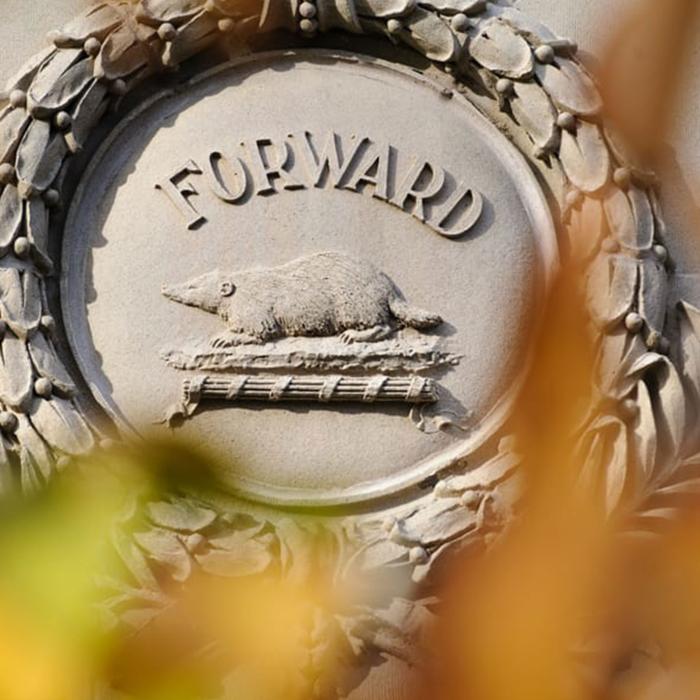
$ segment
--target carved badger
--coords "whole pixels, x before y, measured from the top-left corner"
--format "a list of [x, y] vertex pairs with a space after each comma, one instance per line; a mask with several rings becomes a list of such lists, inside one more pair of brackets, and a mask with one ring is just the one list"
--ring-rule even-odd
[[323, 252], [295, 260], [282, 266], [229, 273], [214, 271], [179, 285], [164, 285], [161, 292], [171, 300], [218, 314], [227, 324], [229, 331], [211, 340], [215, 347], [261, 343], [288, 336], [334, 336], [339, 334], [345, 343], [378, 341], [389, 336], [399, 328], [407, 326], [421, 330], [430, 329], [441, 324], [442, 320], [438, 315], [410, 306], [392, 280], [367, 262], [337, 252]]

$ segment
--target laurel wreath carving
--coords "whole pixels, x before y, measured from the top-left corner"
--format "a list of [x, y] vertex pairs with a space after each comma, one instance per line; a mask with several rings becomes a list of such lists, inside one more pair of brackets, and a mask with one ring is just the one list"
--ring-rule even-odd
[[[686, 496], [700, 492], [700, 438], [696, 412], [700, 402], [700, 311], [683, 302], [670, 310], [668, 288], [672, 267], [663, 243], [665, 230], [651, 174], [638, 164], [615, 133], [601, 121], [602, 102], [592, 79], [575, 57], [576, 47], [505, 3], [474, 0], [142, 0], [138, 3], [106, 2], [94, 6], [52, 36], [53, 45], [32, 60], [8, 84], [9, 104], [0, 115], [0, 333], [0, 485], [9, 490], [18, 476], [24, 490], [39, 488], [71, 456], [90, 452], [103, 438], [75, 402], [76, 388], [59, 355], [53, 336], [56, 325], [48, 311], [44, 282], [52, 272], [48, 237], [54, 208], [62, 206], [62, 179], [68, 159], [81, 149], [107, 110], [146, 78], [176, 66], [218, 42], [244, 46], [246, 35], [283, 29], [309, 37], [332, 30], [385, 37], [394, 43], [407, 45], [452, 76], [453, 84], [505, 130], [547, 181], [561, 210], [566, 232], [561, 249], [588, 262], [588, 306], [600, 331], [597, 389], [603, 406], [581, 433], [580, 447], [591, 455], [590, 465], [607, 464], [606, 473], [581, 476], [602, 481], [608, 511], [631, 514], [636, 531], [653, 531], [677, 513]], [[338, 561], [339, 573], [351, 565], [370, 571], [392, 567], [422, 583], [443, 558], [459, 547], [483, 543], [509, 521], [518, 492], [518, 459], [504, 439], [496, 456], [474, 469], [437, 480], [424, 497], [380, 516], [349, 519], [332, 528], [335, 554], [353, 547], [352, 561]], [[148, 505], [143, 529], [130, 538], [117, 536], [117, 545], [133, 577], [133, 585], [114, 582], [115, 596], [130, 595], [136, 605], [121, 618], [139, 626], [164, 603], [154, 568], [182, 582], [196, 565], [214, 574], [244, 576], [274, 569], [287, 573], [304, 560], [305, 533], [288, 521], [245, 514], [230, 516], [184, 499]], [[371, 648], [404, 657], [403, 633], [408, 619], [428, 613], [425, 606], [406, 597], [369, 610], [346, 611], [333, 618], [358, 659]], [[599, 239], [584, 232], [604, 232]]]

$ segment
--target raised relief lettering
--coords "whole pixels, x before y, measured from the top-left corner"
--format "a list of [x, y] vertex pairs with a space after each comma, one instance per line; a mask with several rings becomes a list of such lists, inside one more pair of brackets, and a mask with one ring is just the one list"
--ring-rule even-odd
[[155, 185], [156, 189], [163, 191], [186, 221], [188, 229], [193, 230], [206, 221], [205, 217], [199, 213], [191, 201], [191, 197], [200, 194], [194, 186], [187, 178], [193, 174], [202, 175], [202, 170], [193, 160], [189, 160], [173, 174]]
[[209, 155], [207, 173], [212, 191], [221, 200], [228, 203], [236, 203], [246, 196], [249, 188], [249, 180], [247, 171], [243, 161], [239, 158], [228, 159], [219, 152], [214, 152]]
[[426, 222], [425, 202], [434, 198], [442, 191], [446, 181], [446, 173], [442, 168], [436, 167], [425, 161], [414, 160], [413, 164], [405, 176], [391, 202], [400, 208], [405, 210], [407, 205], [413, 204], [412, 214], [421, 221]]
[[481, 216], [483, 209], [483, 198], [480, 193], [476, 192], [461, 182], [455, 191], [441, 209], [433, 224], [436, 231], [445, 237], [452, 238], [460, 237], [472, 229]]
[[272, 180], [279, 178], [284, 189], [289, 190], [305, 189], [305, 185], [293, 176], [290, 171], [293, 161], [293, 152], [289, 143], [285, 141], [277, 142], [270, 139], [259, 139], [252, 145], [246, 144], [250, 159], [255, 185], [255, 193], [260, 196], [277, 192]]
[[[415, 217], [439, 234], [448, 238], [457, 238], [464, 235], [479, 222], [483, 208], [483, 195], [461, 182], [457, 182], [441, 167], [423, 158], [400, 158], [396, 148], [389, 143], [356, 136], [344, 137], [332, 130], [319, 137], [308, 130], [288, 135], [287, 140], [264, 138], [243, 142], [229, 151], [213, 151], [207, 155], [204, 176], [210, 191], [219, 201], [238, 206], [244, 205], [253, 196], [267, 196], [287, 191], [332, 188], [355, 192], [386, 202]], [[156, 185], [169, 197], [184, 218], [190, 230], [207, 221], [189, 198], [199, 193], [187, 177], [204, 174], [195, 161], [191, 160], [173, 174]]]
[[358, 167], [348, 180], [345, 187], [359, 192], [361, 185], [369, 184], [374, 186], [373, 197], [385, 201], [389, 200], [391, 147], [387, 144], [379, 144], [367, 141], [368, 147]]
[[343, 159], [342, 146], [342, 141], [339, 135], [334, 132], [330, 132], [321, 150], [315, 149], [311, 132], [306, 131], [294, 137], [296, 142], [301, 145], [304, 163], [312, 186], [320, 189], [327, 181], [333, 188], [339, 188], [348, 168], [355, 158], [364, 140], [356, 140], [352, 151]]

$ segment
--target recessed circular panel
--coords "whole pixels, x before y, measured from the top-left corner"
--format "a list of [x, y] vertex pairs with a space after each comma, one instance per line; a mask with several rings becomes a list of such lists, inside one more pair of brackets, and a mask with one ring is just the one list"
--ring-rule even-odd
[[123, 423], [141, 431], [159, 428], [205, 444], [221, 457], [232, 487], [275, 503], [332, 504], [376, 497], [414, 483], [476, 447], [502, 421], [525, 362], [525, 335], [555, 256], [551, 221], [536, 180], [513, 146], [463, 98], [407, 69], [323, 51], [267, 54], [224, 67], [189, 84], [185, 90], [159, 95], [120, 125], [93, 160], [74, 201], [64, 239], [62, 297], [68, 331], [80, 368], [98, 400]]

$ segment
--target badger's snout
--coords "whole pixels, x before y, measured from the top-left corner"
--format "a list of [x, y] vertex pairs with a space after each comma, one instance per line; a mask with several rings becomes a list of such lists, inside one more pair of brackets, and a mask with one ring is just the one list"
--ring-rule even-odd
[[210, 274], [205, 276], [179, 284], [169, 284], [165, 283], [161, 285], [161, 293], [167, 298], [178, 303], [199, 308], [209, 312], [216, 313], [220, 304], [219, 285], [216, 280]]

